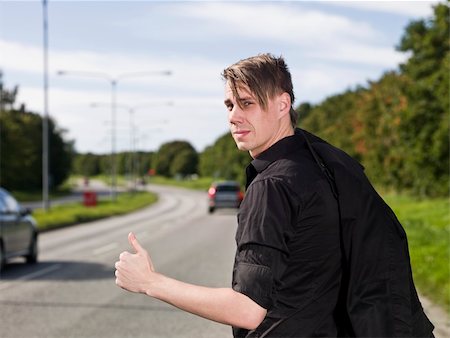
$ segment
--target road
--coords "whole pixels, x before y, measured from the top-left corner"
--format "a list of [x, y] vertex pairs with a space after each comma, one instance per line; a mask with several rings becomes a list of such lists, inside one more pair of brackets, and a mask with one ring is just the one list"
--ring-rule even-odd
[[132, 294], [117, 287], [114, 282], [114, 263], [122, 250], [129, 250], [127, 235], [130, 230], [136, 233], [142, 245], [150, 251], [157, 270], [170, 276], [185, 281], [213, 287], [230, 286], [235, 246], [236, 213], [232, 211], [222, 211], [212, 215], [207, 214], [206, 193], [164, 187], [157, 187], [161, 199], [154, 206], [126, 216], [117, 217], [40, 234], [40, 262], [32, 267], [18, 261], [10, 263], [2, 274], [0, 284], [0, 337], [196, 337], [231, 337], [231, 331], [229, 327], [204, 320], [178, 310], [143, 295]]
[[[160, 197], [158, 203], [146, 209], [124, 216], [116, 217], [41, 234], [39, 264], [29, 266], [17, 260], [8, 265], [0, 278], [0, 338], [57, 337], [137, 337], [172, 338], [231, 337], [231, 331], [229, 327], [202, 319], [173, 308], [168, 305], [145, 296], [128, 293], [115, 286], [114, 263], [121, 251], [130, 250], [126, 235], [131, 231], [136, 233], [142, 245], [149, 250], [157, 270], [172, 277], [188, 282], [213, 287], [225, 287], [230, 285], [235, 246], [236, 214], [233, 210], [220, 211], [212, 215], [207, 214], [207, 205], [205, 193], [168, 187], [150, 186]], [[436, 325], [435, 336], [439, 338], [450, 337], [450, 327], [448, 317], [441, 309], [422, 297], [422, 302], [432, 322]]]
[[[83, 202], [83, 193], [86, 191], [94, 191], [99, 199], [111, 198], [111, 191], [109, 187], [103, 182], [99, 180], [93, 180], [89, 182], [89, 185], [85, 185], [83, 180], [79, 179], [76, 183], [72, 190], [72, 193], [66, 196], [59, 197], [50, 199], [50, 206], [54, 206], [69, 203], [79, 202]], [[33, 202], [23, 202], [19, 203], [24, 207], [32, 210], [44, 207], [42, 201], [35, 201]], [[119, 193], [125, 190], [122, 188], [118, 188], [117, 191]]]

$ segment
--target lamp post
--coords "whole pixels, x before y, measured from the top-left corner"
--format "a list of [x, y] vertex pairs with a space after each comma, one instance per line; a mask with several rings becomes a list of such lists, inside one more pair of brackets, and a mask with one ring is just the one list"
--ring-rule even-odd
[[[172, 101], [167, 101], [163, 102], [153, 102], [145, 104], [141, 104], [136, 106], [131, 106], [119, 103], [115, 103], [115, 107], [124, 109], [128, 110], [129, 114], [130, 139], [130, 167], [129, 167], [131, 179], [133, 182], [134, 191], [136, 188], [136, 184], [134, 174], [134, 170], [136, 166], [135, 161], [135, 132], [134, 119], [133, 117], [136, 111], [136, 110], [148, 107], [149, 106], [156, 106], [161, 105], [170, 106], [174, 105]], [[106, 106], [109, 104], [101, 103], [94, 102], [89, 105], [92, 107], [97, 107]], [[167, 123], [166, 119], [161, 121], [155, 121], [153, 122]], [[116, 128], [112, 129], [115, 130]]]
[[43, 18], [43, 81], [44, 103], [44, 109], [42, 121], [42, 188], [43, 210], [48, 211], [50, 207], [49, 198], [49, 141], [48, 118], [49, 120], [48, 111], [48, 13], [47, 0], [42, 0]]
[[115, 201], [116, 197], [116, 161], [115, 157], [116, 149], [116, 127], [117, 87], [119, 80], [123, 80], [124, 78], [160, 75], [171, 75], [172, 71], [147, 71], [123, 73], [113, 77], [107, 73], [86, 71], [71, 71], [61, 70], [56, 73], [59, 75], [68, 75], [86, 77], [100, 78], [105, 80], [111, 85], [111, 125], [112, 123], [111, 141], [111, 200]]

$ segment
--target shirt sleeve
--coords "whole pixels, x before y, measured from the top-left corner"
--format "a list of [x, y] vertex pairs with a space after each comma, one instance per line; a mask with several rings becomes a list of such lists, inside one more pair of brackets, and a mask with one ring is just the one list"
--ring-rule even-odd
[[287, 266], [289, 257], [289, 242], [293, 235], [299, 208], [298, 199], [293, 198], [292, 192], [282, 181], [274, 179], [267, 179], [253, 182], [249, 188], [239, 211], [238, 220], [239, 225], [236, 237], [238, 247], [233, 274], [233, 289], [244, 294], [266, 309], [270, 309], [276, 300], [276, 291], [281, 283], [281, 278]]

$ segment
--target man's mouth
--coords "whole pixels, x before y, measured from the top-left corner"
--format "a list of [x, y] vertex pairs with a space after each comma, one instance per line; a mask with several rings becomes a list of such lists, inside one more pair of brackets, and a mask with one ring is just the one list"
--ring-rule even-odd
[[243, 138], [244, 137], [250, 133], [250, 131], [248, 130], [238, 130], [233, 132], [233, 136], [237, 139]]

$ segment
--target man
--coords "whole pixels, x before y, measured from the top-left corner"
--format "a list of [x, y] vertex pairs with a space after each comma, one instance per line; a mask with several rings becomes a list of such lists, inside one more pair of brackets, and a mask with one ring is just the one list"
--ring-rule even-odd
[[312, 135], [295, 128], [298, 116], [293, 108], [294, 97], [291, 76], [283, 59], [266, 54], [239, 61], [223, 72], [225, 82], [225, 104], [229, 112], [230, 130], [238, 148], [249, 152], [254, 159], [247, 169], [247, 192], [238, 214], [237, 247], [233, 276], [232, 288], [214, 289], [182, 283], [157, 273], [148, 254], [139, 244], [133, 234], [129, 234], [129, 240], [136, 253], [123, 252], [116, 264], [116, 284], [130, 291], [141, 292], [203, 317], [233, 326], [234, 337], [285, 337], [382, 336], [432, 336], [432, 325], [423, 313], [412, 282], [403, 229], [396, 222], [366, 180], [361, 167], [344, 153]]

